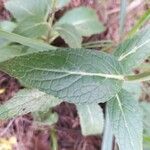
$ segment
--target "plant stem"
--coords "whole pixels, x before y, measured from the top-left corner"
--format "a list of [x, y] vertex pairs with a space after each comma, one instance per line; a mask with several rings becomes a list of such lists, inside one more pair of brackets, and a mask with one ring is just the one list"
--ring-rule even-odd
[[53, 23], [55, 15], [55, 9], [57, 1], [58, 0], [52, 0], [52, 7], [51, 12], [52, 10], [51, 16], [48, 21], [49, 23], [49, 29], [47, 39], [48, 44], [50, 39], [51, 38], [52, 30]]
[[110, 122], [109, 117], [108, 111], [106, 106], [106, 111], [105, 126], [104, 133], [103, 137], [102, 146], [101, 150], [112, 150], [113, 146], [113, 136]]
[[52, 146], [51, 144], [52, 150], [58, 150], [58, 146], [57, 137], [55, 129], [52, 128], [51, 133], [51, 138]]
[[141, 82], [142, 81], [146, 81], [150, 80], [150, 72], [146, 72], [139, 74], [135, 75], [131, 75], [125, 76], [125, 81], [136, 81]]

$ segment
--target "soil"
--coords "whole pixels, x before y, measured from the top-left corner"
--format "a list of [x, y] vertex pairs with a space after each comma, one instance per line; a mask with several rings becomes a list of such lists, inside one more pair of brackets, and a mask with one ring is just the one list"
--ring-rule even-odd
[[[34, 125], [32, 117], [30, 114], [16, 118], [12, 120], [6, 121], [0, 121], [0, 137], [8, 137], [13, 136], [17, 137], [17, 150], [50, 150], [51, 144], [51, 139], [50, 132], [53, 127], [57, 134], [57, 138], [58, 142], [59, 150], [100, 150], [101, 140], [101, 136], [94, 136], [86, 137], [82, 136], [80, 127], [80, 123], [78, 115], [75, 106], [71, 104], [63, 102], [63, 103], [53, 109], [53, 111], [57, 112], [59, 116], [59, 120], [55, 125], [50, 127], [48, 126], [43, 126], [40, 128]], [[94, 0], [72, 0], [69, 6], [64, 9], [63, 12], [69, 9], [83, 5], [84, 6], [88, 6], [94, 8], [97, 12], [98, 16], [105, 26], [107, 30], [103, 34], [99, 35], [93, 36], [85, 40], [93, 40], [110, 39], [117, 43], [118, 43], [120, 39], [119, 34], [119, 25], [118, 21], [119, 17], [119, 10], [120, 0], [109, 0], [101, 2]], [[4, 73], [0, 72], [0, 88], [6, 89], [4, 93], [0, 95], [0, 102], [3, 103], [11, 98], [18, 90], [22, 88], [17, 80]], [[143, 2], [137, 6], [132, 8], [129, 12], [127, 18], [125, 29], [126, 32], [130, 30], [138, 17], [141, 15], [148, 6]], [[10, 19], [10, 14], [5, 9], [3, 4], [5, 0], [0, 0], [0, 20]]]

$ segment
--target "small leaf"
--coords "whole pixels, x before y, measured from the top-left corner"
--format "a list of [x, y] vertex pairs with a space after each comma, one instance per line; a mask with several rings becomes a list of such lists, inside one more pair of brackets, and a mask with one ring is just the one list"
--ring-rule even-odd
[[85, 136], [92, 135], [101, 134], [103, 130], [104, 122], [103, 114], [102, 110], [98, 104], [93, 103], [91, 104], [87, 104], [81, 105], [83, 104], [77, 105], [76, 104], [78, 113], [79, 114], [81, 127], [82, 133]]
[[69, 47], [74, 48], [81, 48], [81, 45], [82, 39], [80, 35], [76, 29], [73, 25], [66, 24], [63, 24], [56, 26], [55, 29], [60, 35], [69, 46]]
[[0, 106], [0, 118], [3, 119], [7, 119], [22, 115], [26, 114], [30, 112], [40, 111], [44, 111], [49, 108], [53, 107], [61, 103], [61, 100], [59, 100], [52, 96], [50, 96], [44, 93], [37, 90], [33, 90], [23, 89], [25, 90], [20, 90], [14, 97], [4, 104]]
[[39, 0], [10, 0], [12, 1], [7, 1], [5, 4], [6, 9], [10, 11], [12, 14], [17, 20], [18, 21], [24, 20], [26, 18], [36, 16], [40, 17], [45, 18], [48, 13], [48, 11], [50, 7], [49, 4], [50, 6], [50, 0], [41, 0], [43, 1]]
[[18, 25], [14, 32], [20, 35], [21, 35], [33, 38], [42, 37], [40, 36], [44, 35], [48, 33], [48, 23], [46, 21], [45, 22], [43, 18], [36, 16], [38, 17], [33, 16], [35, 17], [29, 17], [25, 19], [18, 23]]
[[35, 88], [64, 100], [75, 103], [82, 103], [89, 102], [87, 103], [96, 102], [103, 102], [107, 101], [118, 93], [121, 87], [123, 78], [121, 74], [122, 74], [122, 68], [116, 59], [112, 56], [103, 52], [93, 51], [82, 49], [57, 49], [59, 50], [41, 52], [22, 56], [14, 58], [4, 62], [0, 63], [0, 69], [15, 77], [20, 80], [22, 84], [26, 86]]
[[82, 36], [91, 36], [92, 34], [96, 34], [100, 33], [104, 31], [104, 27], [103, 26], [99, 20], [94, 10], [93, 10], [89, 8], [83, 7], [79, 7], [67, 12], [56, 24], [56, 25], [61, 24], [69, 24], [73, 25]]
[[148, 27], [144, 29], [131, 39], [126, 40], [125, 42], [119, 45], [114, 54], [122, 64], [124, 67], [125, 72], [127, 73], [131, 72], [133, 68], [138, 67], [144, 60], [150, 56], [150, 28], [148, 25]]
[[142, 150], [142, 132], [143, 128], [142, 123], [142, 117], [140, 109], [138, 105], [138, 103], [131, 94], [124, 90], [121, 90], [119, 94], [115, 95], [117, 96], [115, 97], [109, 101], [107, 106], [109, 114], [110, 120], [112, 126], [112, 130], [116, 139], [117, 144], [118, 142], [119, 148], [121, 150]]

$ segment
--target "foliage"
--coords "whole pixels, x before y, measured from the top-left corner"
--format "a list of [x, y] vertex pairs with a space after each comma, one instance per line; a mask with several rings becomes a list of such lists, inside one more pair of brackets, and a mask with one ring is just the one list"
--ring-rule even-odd
[[[120, 150], [142, 150], [142, 120], [141, 111], [137, 103], [138, 95], [133, 91], [130, 93], [126, 85], [133, 81], [144, 81], [150, 79], [150, 71], [137, 75], [132, 74], [132, 70], [143, 62], [145, 58], [150, 57], [150, 27], [146, 28], [134, 36], [119, 44], [113, 54], [93, 50], [89, 50], [83, 47], [94, 46], [100, 43], [83, 43], [82, 36], [90, 36], [104, 31], [103, 24], [99, 21], [95, 11], [90, 8], [80, 7], [67, 11], [57, 22], [55, 19], [55, 14], [57, 10], [68, 4], [69, 0], [62, 1], [48, 0], [11, 0], [6, 3], [6, 8], [10, 11], [14, 18], [14, 22], [1, 22], [0, 29], [0, 40], [1, 44], [0, 51], [0, 70], [5, 72], [19, 80], [26, 89], [19, 91], [11, 100], [0, 106], [0, 119], [6, 119], [32, 112], [36, 120], [47, 124], [51, 124], [57, 120], [56, 114], [47, 114], [50, 108], [55, 106], [64, 101], [76, 104], [80, 120], [83, 135], [90, 135], [102, 133], [104, 120], [103, 113], [100, 106], [97, 104], [107, 102], [107, 111], [109, 115], [110, 126], [119, 146]], [[60, 36], [65, 41], [69, 48], [56, 47], [51, 43]]]

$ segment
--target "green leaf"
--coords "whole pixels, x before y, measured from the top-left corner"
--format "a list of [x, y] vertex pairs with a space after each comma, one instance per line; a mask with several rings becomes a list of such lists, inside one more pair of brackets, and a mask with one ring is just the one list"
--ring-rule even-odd
[[95, 11], [89, 8], [83, 7], [79, 7], [67, 12], [55, 25], [62, 24], [69, 24], [74, 25], [78, 32], [83, 36], [91, 36], [91, 35], [100, 33], [104, 31], [104, 27], [103, 26], [99, 20], [97, 15], [96, 15]]
[[41, 51], [44, 50], [42, 51], [47, 50], [52, 50], [56, 49], [56, 48], [47, 44], [43, 42], [38, 40], [25, 37], [21, 36], [17, 34], [11, 33], [1, 30], [0, 31], [0, 38], [2, 38], [10, 41], [13, 42], [19, 43], [25, 46], [32, 47], [30, 48], [36, 49]]
[[87, 103], [96, 102], [103, 102], [107, 101], [118, 93], [121, 87], [123, 78], [121, 74], [122, 74], [122, 68], [116, 59], [112, 56], [103, 52], [93, 51], [82, 49], [59, 49], [55, 51], [48, 51], [17, 57], [14, 58], [0, 64], [0, 69], [15, 77], [19, 79], [24, 86], [35, 88], [64, 100], [75, 103], [82, 103], [89, 102]]
[[103, 130], [104, 122], [103, 114], [102, 110], [98, 104], [94, 103], [90, 104], [86, 104], [82, 105], [83, 104], [76, 105], [77, 107], [78, 115], [79, 113], [81, 127], [82, 133], [85, 136], [92, 135], [101, 134]]
[[0, 48], [0, 62], [4, 62], [4, 61], [8, 60], [17, 56], [20, 56], [29, 54], [34, 53], [39, 53], [37, 52], [42, 51], [44, 50], [39, 50], [33, 49], [20, 45], [9, 45], [11, 46], [6, 46], [2, 48]]
[[132, 96], [136, 97], [134, 98], [138, 100], [140, 97], [142, 93], [141, 91], [142, 87], [141, 88], [141, 83], [137, 82], [138, 83], [132, 82], [134, 83], [130, 82], [127, 82], [123, 83], [123, 89], [124, 89], [132, 94]]
[[131, 94], [124, 90], [121, 90], [119, 94], [115, 95], [117, 96], [115, 97], [109, 101], [108, 102], [108, 109], [110, 120], [112, 126], [112, 130], [114, 134], [120, 150], [142, 150], [142, 132], [143, 128], [142, 123], [142, 117], [140, 109], [138, 105], [138, 103]]
[[120, 44], [114, 53], [114, 54], [122, 64], [124, 67], [125, 72], [127, 73], [131, 72], [133, 68], [138, 67], [146, 58], [150, 56], [150, 28], [148, 25], [148, 27], [144, 29], [131, 39], [126, 40], [124, 43]]
[[24, 20], [26, 18], [36, 16], [41, 17], [47, 19], [45, 18], [48, 13], [48, 11], [50, 7], [50, 0], [41, 0], [43, 1], [39, 0], [10, 0], [12, 1], [7, 1], [5, 4], [6, 9], [10, 11], [12, 14], [17, 20], [18, 21]]
[[69, 47], [74, 48], [81, 48], [82, 39], [80, 35], [76, 29], [73, 25], [66, 24], [62, 24], [57, 26], [56, 25], [55, 29], [64, 40], [69, 46]]
[[150, 18], [150, 9], [148, 9], [148, 11], [147, 9], [143, 15], [142, 15], [135, 25], [128, 34], [128, 37], [131, 37], [140, 30], [140, 29]]
[[40, 111], [44, 111], [49, 108], [53, 107], [61, 103], [61, 100], [59, 100], [52, 96], [46, 94], [37, 90], [25, 89], [24, 90], [20, 90], [14, 97], [4, 104], [0, 106], [0, 118], [3, 119], [7, 119], [22, 115], [26, 114], [30, 112]]
[[[10, 21], [1, 21], [0, 24], [0, 29], [8, 32], [11, 32], [15, 29], [16, 25], [16, 24]], [[10, 43], [9, 42], [9, 41], [2, 38], [0, 38], [0, 48]]]
[[21, 35], [33, 38], [42, 37], [40, 36], [44, 35], [48, 33], [48, 23], [46, 21], [45, 22], [43, 18], [36, 16], [38, 17], [33, 16], [35, 17], [29, 17], [25, 19], [18, 23], [18, 25], [14, 32], [20, 35]]

